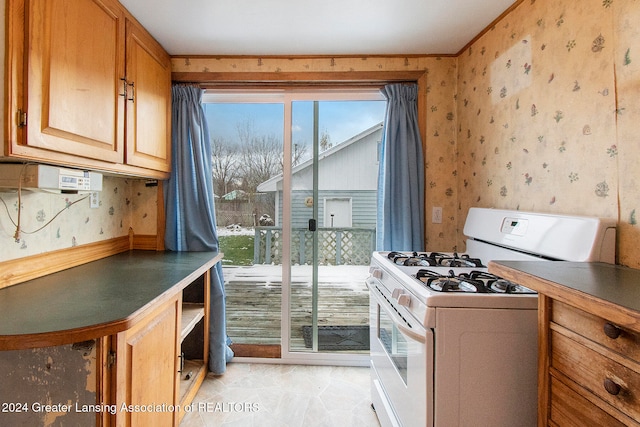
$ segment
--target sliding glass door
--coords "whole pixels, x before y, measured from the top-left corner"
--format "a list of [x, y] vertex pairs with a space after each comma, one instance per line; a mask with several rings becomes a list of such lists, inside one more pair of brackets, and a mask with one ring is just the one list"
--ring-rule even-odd
[[[369, 345], [368, 324], [368, 293], [364, 283], [367, 275], [369, 258], [374, 246], [375, 234], [378, 149], [381, 139], [384, 102], [368, 99], [353, 100], [350, 95], [307, 94], [308, 99], [293, 99], [291, 103], [292, 113], [292, 141], [294, 148], [303, 146], [302, 140], [309, 141], [304, 161], [292, 162], [291, 183], [291, 282], [289, 348], [292, 355], [313, 358], [338, 360], [343, 357], [352, 359], [359, 354], [368, 354]], [[345, 120], [348, 113], [354, 114], [358, 111], [377, 111], [380, 115], [369, 122], [363, 121], [359, 128]], [[341, 133], [335, 122], [340, 122], [345, 130]]]
[[[243, 221], [239, 229], [251, 228], [253, 259], [246, 266], [226, 264], [227, 320], [230, 338], [236, 343], [240, 342], [252, 349], [279, 344], [281, 359], [336, 363], [365, 363], [368, 352], [368, 293], [364, 284], [368, 271], [369, 258], [375, 243], [376, 202], [378, 155], [385, 105], [378, 90], [353, 92], [329, 91], [306, 93], [284, 91], [265, 93], [251, 99], [256, 104], [281, 105], [282, 129], [280, 170], [262, 178], [254, 187], [247, 186], [243, 197], [266, 202], [259, 208], [251, 204], [254, 221]], [[216, 102], [226, 99], [248, 99], [246, 94], [217, 94]], [[231, 206], [223, 194], [218, 206]], [[230, 235], [238, 228], [232, 224], [223, 234]], [[216, 125], [211, 121], [211, 134], [216, 135]], [[245, 168], [249, 165], [243, 160], [236, 168]], [[223, 126], [228, 125], [232, 115], [227, 115]], [[250, 122], [259, 124], [263, 119], [253, 118]], [[226, 225], [218, 215], [218, 224]], [[250, 356], [266, 355], [258, 351]], [[279, 327], [278, 337], [272, 331]], [[228, 252], [221, 241], [222, 251]], [[258, 162], [250, 167], [260, 168]]]

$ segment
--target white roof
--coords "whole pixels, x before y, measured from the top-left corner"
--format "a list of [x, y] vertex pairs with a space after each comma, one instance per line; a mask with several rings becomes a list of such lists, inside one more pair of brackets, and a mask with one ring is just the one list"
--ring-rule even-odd
[[[368, 136], [382, 129], [383, 123], [381, 122], [373, 126], [341, 143], [335, 145], [319, 154], [318, 162], [320, 162], [334, 155], [344, 149], [358, 142], [363, 140]], [[279, 174], [258, 185], [257, 190], [259, 192], [273, 192], [278, 190], [278, 183], [283, 180], [283, 174]], [[292, 174], [294, 175], [312, 166], [314, 161], [311, 159], [299, 164], [292, 168]]]

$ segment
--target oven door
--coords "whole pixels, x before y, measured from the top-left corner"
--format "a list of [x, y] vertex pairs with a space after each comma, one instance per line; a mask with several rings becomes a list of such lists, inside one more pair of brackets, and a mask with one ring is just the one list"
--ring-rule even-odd
[[372, 393], [372, 400], [382, 427], [391, 426], [431, 426], [433, 421], [433, 340], [433, 332], [423, 327], [390, 295], [387, 289], [377, 279], [369, 278], [367, 284], [370, 290], [370, 326]]

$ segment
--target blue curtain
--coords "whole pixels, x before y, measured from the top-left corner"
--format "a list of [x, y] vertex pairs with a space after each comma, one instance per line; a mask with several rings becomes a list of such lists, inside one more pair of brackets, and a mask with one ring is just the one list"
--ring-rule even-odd
[[424, 250], [424, 170], [422, 144], [418, 126], [417, 102], [418, 84], [391, 84], [384, 87], [381, 91], [387, 100], [387, 104], [379, 165], [377, 239], [377, 250], [403, 250], [420, 251]]
[[[169, 179], [164, 186], [166, 225], [165, 246], [170, 251], [215, 251], [219, 250], [214, 205], [211, 147], [207, 123], [202, 106], [203, 90], [197, 87], [182, 85], [173, 85], [172, 93], [172, 171]], [[226, 364], [233, 356], [226, 333], [224, 280], [221, 263], [217, 263], [211, 270], [210, 301], [210, 329], [209, 370], [215, 374], [223, 374], [226, 369]]]

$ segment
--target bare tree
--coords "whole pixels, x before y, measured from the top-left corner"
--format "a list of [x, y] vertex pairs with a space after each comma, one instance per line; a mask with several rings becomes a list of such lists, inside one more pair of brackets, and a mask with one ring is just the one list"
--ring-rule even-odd
[[[281, 173], [283, 169], [283, 144], [282, 139], [274, 135], [262, 135], [256, 128], [254, 120], [249, 117], [236, 125], [237, 139], [230, 141], [224, 138], [218, 138], [212, 139], [212, 151], [213, 177], [216, 194], [223, 195], [235, 189], [241, 189], [249, 194], [255, 194], [259, 184]], [[307, 145], [296, 143], [292, 161], [294, 166], [304, 160], [307, 150]]]
[[282, 172], [282, 143], [279, 139], [272, 135], [268, 136], [263, 136], [252, 135], [246, 143], [242, 144], [240, 151], [241, 160], [238, 166], [243, 182], [244, 190], [250, 193], [255, 193], [258, 185], [276, 175]]
[[214, 191], [217, 195], [221, 196], [233, 190], [233, 183], [238, 181], [239, 177], [238, 165], [240, 161], [237, 144], [229, 141], [223, 138], [216, 138], [212, 140], [212, 170], [214, 187]]
[[331, 138], [326, 128], [325, 128], [322, 133], [320, 137], [320, 141], [319, 142], [321, 151], [324, 151], [332, 147], [333, 145], [331, 141]]
[[292, 166], [295, 166], [304, 161], [307, 154], [307, 150], [308, 146], [306, 144], [300, 143], [295, 143], [293, 147], [292, 160]]

